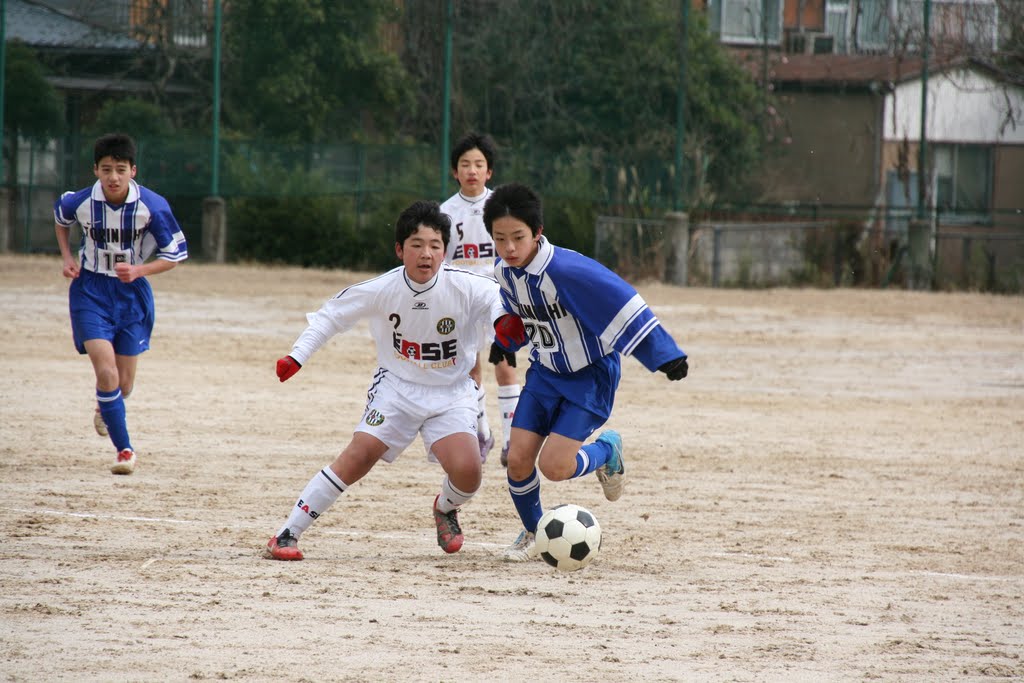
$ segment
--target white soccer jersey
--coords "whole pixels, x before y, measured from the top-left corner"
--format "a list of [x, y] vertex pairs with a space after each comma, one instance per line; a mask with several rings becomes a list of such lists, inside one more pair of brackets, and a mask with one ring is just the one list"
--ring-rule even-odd
[[447, 385], [462, 381], [475, 363], [480, 343], [480, 329], [485, 324], [492, 327], [495, 320], [504, 314], [497, 283], [491, 278], [443, 264], [431, 282], [421, 285], [409, 280], [403, 265], [379, 276], [347, 288], [323, 304], [320, 310], [307, 316], [309, 325], [296, 341], [290, 355], [302, 365], [333, 336], [349, 329], [359, 320], [366, 319], [375, 342], [379, 367], [408, 381], [428, 385]]
[[486, 200], [492, 193], [492, 189], [486, 188], [482, 195], [470, 199], [458, 192], [441, 205], [441, 211], [450, 217], [452, 223], [450, 239], [445, 260], [460, 268], [493, 277], [496, 254], [492, 237], [487, 233], [483, 220], [483, 210]]

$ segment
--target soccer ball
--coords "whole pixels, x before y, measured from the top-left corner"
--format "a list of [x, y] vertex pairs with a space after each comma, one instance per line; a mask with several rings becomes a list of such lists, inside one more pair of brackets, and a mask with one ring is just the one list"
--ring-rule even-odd
[[571, 504], [563, 504], [547, 510], [538, 522], [535, 540], [537, 552], [546, 562], [560, 571], [569, 572], [584, 568], [596, 557], [600, 549], [602, 535], [599, 523], [591, 512], [577, 505]]

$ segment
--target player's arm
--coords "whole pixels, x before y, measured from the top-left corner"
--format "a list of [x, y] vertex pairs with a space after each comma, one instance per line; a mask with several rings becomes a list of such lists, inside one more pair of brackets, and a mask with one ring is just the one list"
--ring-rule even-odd
[[298, 372], [311, 356], [334, 336], [351, 328], [357, 321], [373, 312], [376, 298], [374, 288], [365, 282], [347, 288], [324, 303], [318, 311], [307, 315], [308, 326], [297, 338], [290, 353], [277, 361], [276, 373], [280, 381], [284, 382]]
[[74, 279], [78, 277], [80, 270], [79, 264], [76, 256], [72, 253], [70, 245], [70, 226], [63, 225], [60, 223], [55, 223], [55, 234], [62, 258], [62, 272], [65, 277]]
[[687, 354], [679, 348], [675, 341], [659, 323], [655, 326], [633, 350], [632, 355], [651, 371], [659, 371], [665, 373], [669, 380], [676, 381], [686, 377], [688, 372], [688, 365]]
[[114, 266], [115, 273], [120, 281], [129, 283], [140, 278], [159, 274], [170, 270], [176, 266], [177, 262], [168, 260], [161, 258], [157, 258], [149, 262], [135, 265], [124, 263], [119, 263]]

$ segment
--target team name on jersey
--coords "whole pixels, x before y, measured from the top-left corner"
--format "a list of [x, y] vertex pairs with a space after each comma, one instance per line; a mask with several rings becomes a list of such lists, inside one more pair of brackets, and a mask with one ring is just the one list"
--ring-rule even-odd
[[540, 308], [529, 304], [519, 303], [519, 313], [521, 318], [544, 321], [545, 320], [556, 320], [568, 316], [568, 311], [557, 301]]
[[83, 225], [83, 231], [87, 232], [92, 240], [98, 243], [110, 243], [121, 242], [124, 240], [123, 231], [120, 227], [115, 227], [101, 228], [89, 225]]
[[455, 250], [453, 259], [472, 259], [495, 258], [494, 244], [478, 244], [466, 243], [457, 245]]
[[439, 342], [416, 342], [405, 339], [399, 331], [392, 332], [394, 350], [402, 357], [410, 360], [431, 361], [449, 360], [457, 355], [458, 339], [450, 339]]

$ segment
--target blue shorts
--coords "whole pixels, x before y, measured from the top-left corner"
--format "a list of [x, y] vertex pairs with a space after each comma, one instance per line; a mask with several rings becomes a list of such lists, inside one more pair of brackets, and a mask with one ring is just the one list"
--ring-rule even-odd
[[154, 302], [151, 286], [145, 278], [140, 278], [130, 283], [123, 283], [115, 277], [98, 274], [83, 269], [78, 277], [72, 281], [69, 290], [69, 306], [73, 337], [76, 350], [81, 354], [85, 354], [85, 340], [104, 339], [112, 343], [116, 354], [127, 356], [138, 355], [149, 349], [149, 343], [155, 321]]
[[544, 436], [554, 433], [579, 441], [585, 441], [608, 420], [613, 407], [614, 397], [621, 374], [619, 354], [614, 353], [600, 359], [582, 370], [569, 374], [555, 373], [534, 361], [526, 374], [525, 383], [515, 410], [512, 426]]

